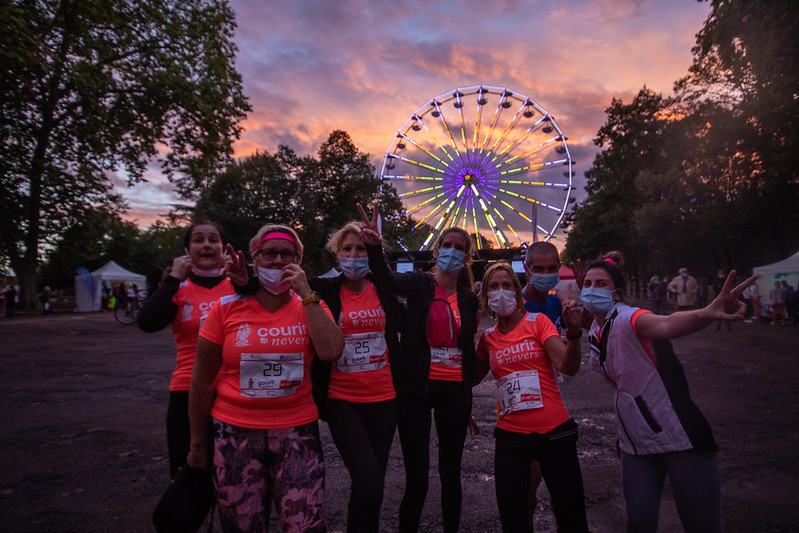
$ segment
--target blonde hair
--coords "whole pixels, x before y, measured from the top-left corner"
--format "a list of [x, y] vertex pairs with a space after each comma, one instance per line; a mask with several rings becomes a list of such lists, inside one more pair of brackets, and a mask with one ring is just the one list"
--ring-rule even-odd
[[351, 234], [355, 234], [362, 237], [361, 232], [362, 233], [360, 226], [356, 221], [347, 223], [339, 229], [332, 232], [329, 236], [325, 248], [334, 254], [337, 254], [344, 239]]
[[508, 273], [512, 281], [516, 294], [517, 308], [522, 309], [524, 305], [522, 294], [522, 287], [517, 275], [510, 264], [504, 261], [500, 261], [493, 264], [488, 268], [484, 274], [482, 281], [481, 302], [483, 313], [487, 315], [494, 314], [488, 305], [488, 283], [492, 275], [499, 270], [503, 270]]
[[[474, 276], [470, 265], [472, 261], [473, 246], [472, 239], [466, 231], [460, 228], [452, 226], [444, 230], [439, 236], [433, 250], [439, 250], [444, 239], [447, 235], [454, 232], [460, 234], [466, 241], [466, 248], [465, 252], [464, 265], [459, 274], [459, 280], [467, 286], [470, 290], [474, 291]], [[439, 268], [437, 264], [432, 267], [431, 271], [435, 274]]]
[[297, 264], [301, 263], [303, 254], [303, 246], [295, 230], [286, 225], [280, 224], [264, 224], [249, 242], [249, 250], [252, 258], [255, 259], [255, 253], [262, 237], [268, 233], [277, 232], [286, 233], [294, 239], [293, 245], [297, 254]]

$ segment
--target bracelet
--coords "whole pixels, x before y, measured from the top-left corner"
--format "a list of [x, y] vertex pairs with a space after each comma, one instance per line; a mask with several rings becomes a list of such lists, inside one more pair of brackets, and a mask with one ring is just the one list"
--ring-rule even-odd
[[312, 303], [320, 303], [321, 301], [320, 295], [316, 291], [312, 291], [308, 296], [302, 298], [302, 304], [305, 308]]
[[570, 334], [567, 330], [566, 337], [568, 339], [578, 339], [582, 337], [582, 335], [583, 331], [579, 329], [577, 334]]

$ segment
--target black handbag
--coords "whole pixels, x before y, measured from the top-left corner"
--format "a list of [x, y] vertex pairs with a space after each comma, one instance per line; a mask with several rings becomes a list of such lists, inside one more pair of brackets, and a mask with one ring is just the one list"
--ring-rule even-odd
[[197, 531], [205, 520], [215, 501], [215, 493], [211, 473], [204, 469], [194, 468], [185, 463], [170, 482], [164, 494], [157, 505], [152, 516], [153, 522], [158, 533], [193, 533]]

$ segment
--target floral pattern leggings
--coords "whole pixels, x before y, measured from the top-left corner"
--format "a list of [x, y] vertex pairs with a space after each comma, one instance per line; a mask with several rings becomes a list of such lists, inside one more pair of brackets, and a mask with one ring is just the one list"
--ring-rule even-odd
[[214, 453], [214, 468], [220, 521], [224, 532], [267, 532], [271, 502], [275, 504], [283, 532], [325, 533], [324, 508], [325, 470], [317, 422], [289, 428], [263, 430], [238, 427], [214, 419], [215, 440]]

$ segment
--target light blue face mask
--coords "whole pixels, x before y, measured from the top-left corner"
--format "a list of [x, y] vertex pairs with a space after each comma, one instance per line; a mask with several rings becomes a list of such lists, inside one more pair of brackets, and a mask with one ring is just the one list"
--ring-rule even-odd
[[559, 281], [559, 273], [554, 273], [552, 274], [531, 274], [529, 283], [540, 293], [547, 293], [557, 285]]
[[462, 252], [452, 247], [448, 248], [440, 248], [437, 263], [442, 270], [447, 273], [454, 273], [460, 271], [464, 265], [465, 253]]
[[341, 270], [346, 278], [353, 280], [358, 280], [364, 278], [369, 272], [368, 257], [359, 257], [351, 258], [339, 257], [339, 263]]
[[591, 287], [581, 289], [580, 300], [589, 312], [595, 315], [601, 315], [606, 314], [612, 310], [614, 305], [612, 294], [611, 290]]

